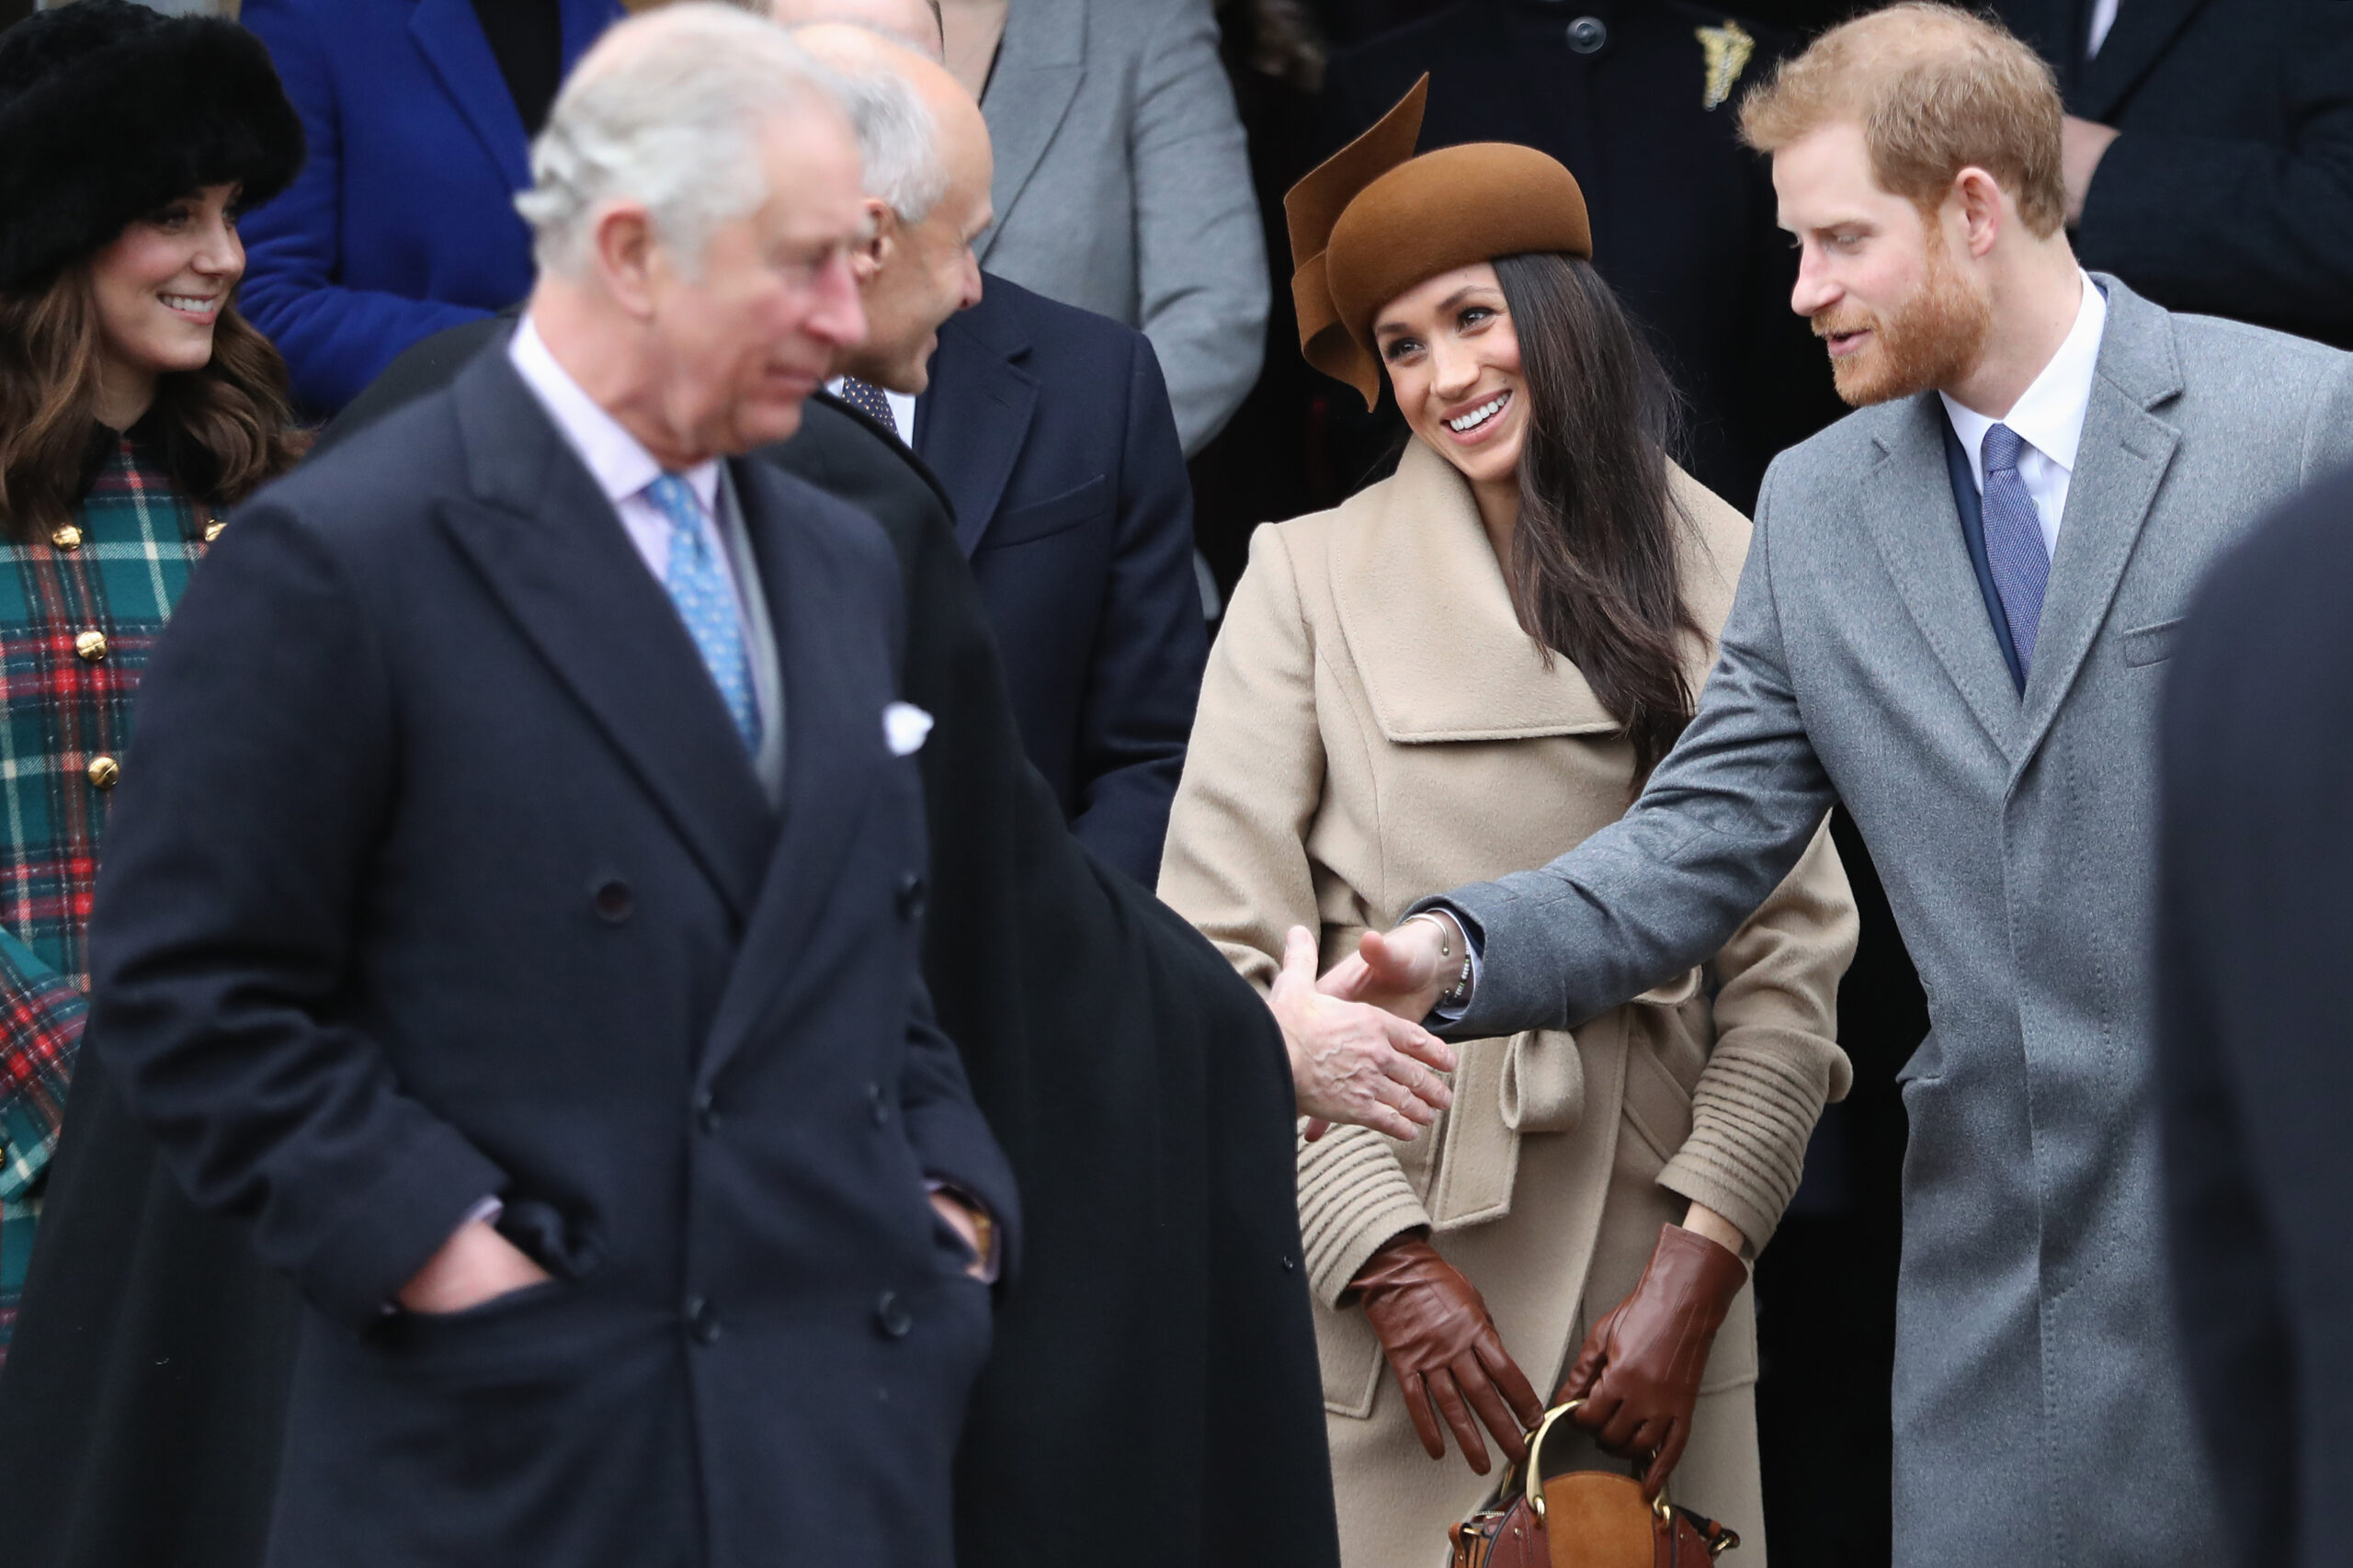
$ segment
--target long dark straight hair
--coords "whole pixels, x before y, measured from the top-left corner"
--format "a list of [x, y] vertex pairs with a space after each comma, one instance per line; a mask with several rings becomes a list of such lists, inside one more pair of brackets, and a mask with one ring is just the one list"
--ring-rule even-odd
[[[34, 291], [0, 295], [0, 537], [22, 540], [66, 522], [78, 500], [98, 404], [100, 338], [88, 261], [69, 266], [46, 286]], [[215, 319], [212, 359], [203, 369], [160, 376], [153, 408], [162, 417], [161, 458], [189, 501], [209, 510], [231, 506], [292, 465], [309, 444], [290, 413], [286, 369], [274, 346], [237, 312], [232, 301]]]
[[1633, 744], [1635, 793], [1688, 724], [1695, 699], [1681, 660], [1683, 637], [1705, 638], [1681, 594], [1680, 545], [1693, 524], [1669, 489], [1669, 450], [1680, 436], [1681, 406], [1660, 362], [1602, 278], [1584, 260], [1550, 252], [1499, 257], [1493, 264], [1515, 328], [1530, 411], [1518, 463], [1521, 503], [1512, 545], [1512, 592], [1519, 625], [1542, 646], [1548, 665], [1556, 653], [1571, 659]]

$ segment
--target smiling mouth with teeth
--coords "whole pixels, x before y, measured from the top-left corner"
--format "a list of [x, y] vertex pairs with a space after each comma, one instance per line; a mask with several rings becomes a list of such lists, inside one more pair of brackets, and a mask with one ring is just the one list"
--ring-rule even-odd
[[189, 313], [201, 314], [210, 312], [218, 304], [217, 298], [165, 294], [158, 297], [170, 308]]
[[1445, 422], [1449, 429], [1459, 434], [1466, 433], [1485, 424], [1507, 405], [1511, 393], [1504, 392], [1467, 413]]

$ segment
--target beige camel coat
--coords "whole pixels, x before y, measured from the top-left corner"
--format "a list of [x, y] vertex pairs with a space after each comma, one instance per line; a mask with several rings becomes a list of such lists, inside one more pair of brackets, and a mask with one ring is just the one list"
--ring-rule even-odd
[[[1661, 1225], [1700, 1200], [1763, 1246], [1799, 1181], [1804, 1147], [1824, 1100], [1845, 1095], [1851, 1070], [1835, 1040], [1835, 994], [1858, 929], [1850, 893], [1825, 832], [1776, 894], [1710, 966], [1569, 1032], [1541, 1032], [1463, 1045], [1452, 1110], [1410, 1143], [1347, 1127], [1299, 1149], [1299, 1200], [1319, 1338], [1346, 1568], [1432, 1568], [1445, 1560], [1444, 1531], [1491, 1489], [1455, 1453], [1434, 1464], [1419, 1448], [1368, 1322], [1344, 1297], [1352, 1276], [1390, 1236], [1419, 1225], [1483, 1292], [1509, 1349], [1541, 1394], [1553, 1389], [1590, 1324], [1635, 1285]], [[1518, 623], [1467, 484], [1441, 457], [1415, 441], [1395, 473], [1336, 509], [1260, 529], [1210, 662], [1164, 861], [1159, 892], [1263, 989], [1271, 983], [1289, 926], [1318, 927], [1327, 965], [1423, 894], [1546, 863], [1624, 812], [1631, 772], [1631, 747], [1569, 660], [1546, 664]], [[1764, 1562], [1753, 1400], [1754, 1310], [1745, 1290], [1717, 1340], [1675, 1495], [1741, 1529], [1743, 1568]], [[1749, 538], [1745, 519], [1677, 471], [1675, 492], [1695, 525], [1684, 565], [1687, 603], [1711, 637], [1728, 611]], [[1695, 691], [1714, 654], [1713, 641], [1688, 653]]]

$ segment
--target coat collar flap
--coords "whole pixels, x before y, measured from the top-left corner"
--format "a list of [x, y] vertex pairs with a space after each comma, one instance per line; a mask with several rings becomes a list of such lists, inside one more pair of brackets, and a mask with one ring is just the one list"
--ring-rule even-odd
[[467, 446], [472, 500], [445, 503], [442, 520], [516, 620], [628, 762], [739, 917], [748, 913], [775, 839], [776, 823], [735, 730], [681, 620], [630, 542], [611, 507], [508, 364], [502, 336], [461, 371], [452, 390]]
[[2020, 763], [2047, 732], [2086, 659], [2108, 612], [2180, 437], [2177, 429], [2151, 411], [2179, 394], [2182, 383], [2169, 315], [2102, 274], [2110, 310], [2051, 573], [2034, 661], [2024, 697], [2027, 733]]
[[978, 258], [985, 264], [1007, 218], [1037, 170], [1076, 96], [1085, 74], [1088, 15], [1084, 0], [1025, 0], [1011, 6], [983, 106], [996, 156], [992, 198], [996, 221], [975, 244]]
[[1445, 460], [1416, 439], [1409, 441], [1395, 475], [1358, 494], [1340, 509], [1331, 551], [1333, 595], [1337, 619], [1381, 733], [1393, 744], [1495, 740], [1620, 731], [1571, 660], [1556, 655], [1547, 668], [1539, 645], [1518, 624], [1503, 574], [1486, 538], [1468, 483]]
[[[731, 465], [776, 632], [786, 734], [783, 819], [745, 929], [742, 950], [753, 954], [811, 951], [858, 840], [857, 827], [878, 796], [876, 771], [888, 761], [881, 710], [858, 701], [858, 639], [836, 636], [843, 599], [836, 590], [838, 557], [825, 548], [816, 528], [795, 521], [794, 481], [756, 459]], [[836, 973], [833, 966], [739, 962], [731, 975], [698, 1070], [700, 1083], [710, 1085], [767, 1016]]]
[[[2098, 53], [2084, 63], [2071, 97], [2070, 111], [2094, 120], [2105, 120], [2154, 65], [2205, 0], [2138, 0], [2119, 7], [2114, 23]], [[2060, 59], [2076, 55], [2085, 39], [2079, 32]], [[2089, 8], [2072, 13], [2075, 28], [2083, 28]]]
[[510, 187], [519, 190], [531, 184], [527, 163], [527, 133], [492, 49], [469, 0], [419, 0], [410, 20], [410, 30], [441, 83]]
[[1880, 455], [1866, 475], [1868, 493], [1861, 510], [1887, 570], [1907, 609], [1980, 725], [2004, 754], [2014, 757], [2019, 710], [2018, 692], [1990, 626], [1954, 498], [1945, 444], [1946, 417], [1938, 396], [1927, 392], [1887, 408], [1874, 440]]
[[958, 543], [970, 559], [996, 513], [1028, 437], [1039, 395], [1038, 381], [1020, 366], [1030, 347], [1003, 294], [1011, 286], [985, 273], [983, 301], [942, 324], [933, 363], [933, 383], [918, 402], [913, 449], [936, 474], [952, 500]]

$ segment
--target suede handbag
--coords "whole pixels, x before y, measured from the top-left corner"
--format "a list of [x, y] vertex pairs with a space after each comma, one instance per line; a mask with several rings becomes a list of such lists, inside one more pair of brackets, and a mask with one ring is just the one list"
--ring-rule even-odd
[[1702, 1568], [1738, 1545], [1738, 1535], [1715, 1521], [1670, 1504], [1664, 1491], [1654, 1503], [1644, 1500], [1639, 1480], [1608, 1471], [1571, 1471], [1544, 1478], [1540, 1461], [1542, 1444], [1557, 1422], [1583, 1403], [1579, 1399], [1549, 1410], [1529, 1437], [1527, 1464], [1507, 1470], [1494, 1501], [1451, 1529], [1452, 1568]]

